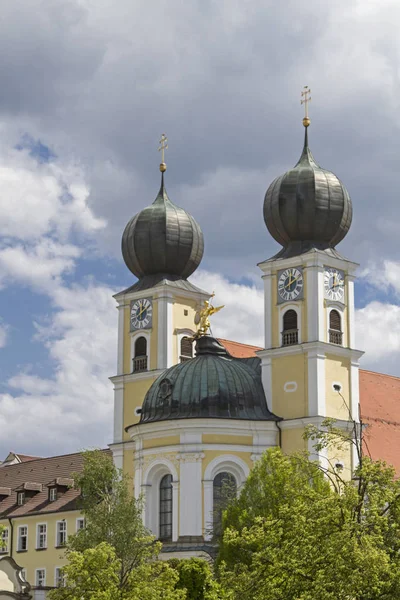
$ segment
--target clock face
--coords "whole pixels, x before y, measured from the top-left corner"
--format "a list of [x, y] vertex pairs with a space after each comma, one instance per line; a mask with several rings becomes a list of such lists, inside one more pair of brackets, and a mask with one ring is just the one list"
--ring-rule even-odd
[[326, 268], [324, 274], [324, 281], [325, 297], [331, 300], [339, 301], [343, 301], [344, 297], [344, 274], [343, 272], [333, 268]]
[[131, 329], [142, 329], [151, 327], [152, 321], [152, 303], [150, 299], [145, 298], [131, 302], [131, 311], [130, 315], [131, 325]]
[[278, 291], [279, 299], [284, 301], [288, 301], [296, 299], [299, 297], [303, 290], [304, 283], [303, 278], [303, 274], [301, 270], [297, 268], [288, 268], [280, 273], [278, 280]]

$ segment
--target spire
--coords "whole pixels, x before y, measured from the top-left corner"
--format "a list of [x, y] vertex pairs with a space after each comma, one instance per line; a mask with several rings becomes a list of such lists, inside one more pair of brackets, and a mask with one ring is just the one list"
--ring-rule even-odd
[[309, 117], [308, 110], [308, 103], [312, 100], [310, 95], [311, 91], [308, 86], [304, 86], [304, 88], [301, 94], [301, 104], [304, 104], [305, 114], [302, 122], [305, 129], [304, 142], [302, 153], [299, 160], [296, 164], [295, 167], [305, 162], [318, 166], [309, 148], [308, 141], [308, 128], [311, 122]]

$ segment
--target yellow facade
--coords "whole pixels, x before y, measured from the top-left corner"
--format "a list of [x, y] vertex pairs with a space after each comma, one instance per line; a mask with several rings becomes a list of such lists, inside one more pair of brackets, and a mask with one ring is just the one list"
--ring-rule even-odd
[[272, 394], [274, 401], [274, 412], [284, 419], [293, 419], [303, 417], [308, 414], [307, 397], [307, 362], [306, 357], [302, 354], [294, 354], [296, 355], [283, 356], [278, 358], [274, 358], [272, 362], [272, 371], [273, 383]]
[[[7, 519], [0, 520], [0, 524], [8, 529], [8, 551], [6, 555], [11, 556], [25, 571], [27, 580], [34, 586], [36, 582], [36, 569], [46, 569], [46, 586], [55, 586], [55, 574], [56, 568], [59, 568], [66, 564], [65, 551], [62, 547], [57, 547], [56, 532], [57, 522], [66, 520], [67, 528], [67, 536], [77, 532], [77, 519], [82, 518], [80, 511], [69, 511], [67, 512], [62, 512], [28, 516], [12, 519], [12, 526]], [[47, 547], [44, 549], [38, 549], [37, 525], [46, 523], [47, 529]], [[19, 527], [26, 526], [28, 529], [27, 551], [19, 551], [18, 544]]]

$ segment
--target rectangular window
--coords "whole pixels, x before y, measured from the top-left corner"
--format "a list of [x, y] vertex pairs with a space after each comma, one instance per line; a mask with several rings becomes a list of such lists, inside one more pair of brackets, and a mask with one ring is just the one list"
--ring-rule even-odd
[[64, 587], [65, 585], [65, 574], [63, 573], [63, 569], [59, 567], [56, 567], [55, 570], [55, 586], [58, 587]]
[[23, 492], [18, 492], [17, 495], [17, 502], [18, 506], [22, 506], [24, 504], [25, 498], [25, 493]]
[[78, 532], [85, 528], [85, 522], [84, 518], [78, 518], [76, 521], [76, 531]]
[[43, 549], [47, 548], [47, 524], [38, 524], [37, 527], [37, 549]]
[[2, 532], [0, 544], [0, 552], [3, 553], [7, 553], [8, 551], [9, 530], [8, 528], [7, 528], [5, 528]]
[[56, 501], [57, 499], [57, 488], [55, 487], [53, 487], [49, 489], [49, 501], [52, 502]]
[[63, 521], [58, 521], [57, 523], [56, 544], [57, 547], [62, 546], [64, 546], [66, 542], [67, 532], [67, 524], [65, 520]]
[[36, 573], [35, 584], [37, 587], [44, 587], [46, 583], [46, 570], [44, 569], [36, 569]]
[[28, 548], [28, 527], [26, 526], [19, 526], [18, 529], [18, 551], [26, 551]]

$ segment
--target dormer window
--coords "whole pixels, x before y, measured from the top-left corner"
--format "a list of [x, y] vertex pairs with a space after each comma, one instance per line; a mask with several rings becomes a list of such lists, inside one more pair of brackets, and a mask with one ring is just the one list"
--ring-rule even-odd
[[49, 489], [49, 501], [52, 502], [56, 501], [57, 499], [57, 487], [52, 487], [50, 488]]
[[18, 492], [17, 495], [17, 502], [18, 506], [20, 506], [24, 505], [25, 501], [25, 492]]

